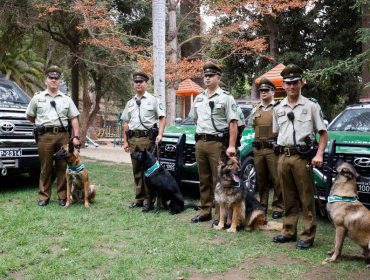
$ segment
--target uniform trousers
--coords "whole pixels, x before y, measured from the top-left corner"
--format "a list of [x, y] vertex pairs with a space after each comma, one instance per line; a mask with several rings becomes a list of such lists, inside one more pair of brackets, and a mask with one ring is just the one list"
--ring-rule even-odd
[[64, 159], [56, 160], [54, 157], [54, 153], [58, 151], [61, 147], [69, 142], [69, 132], [61, 132], [59, 133], [46, 133], [39, 135], [38, 142], [38, 149], [40, 162], [40, 166], [41, 170], [39, 182], [39, 200], [49, 200], [51, 196], [52, 176], [52, 172], [53, 164], [54, 160], [55, 160], [56, 176], [57, 182], [57, 195], [59, 200], [66, 199], [66, 169], [67, 165]]
[[219, 208], [218, 204], [215, 204], [214, 193], [217, 181], [217, 176], [218, 168], [220, 157], [221, 152], [226, 150], [223, 143], [219, 141], [207, 141], [199, 140], [196, 142], [195, 151], [196, 159], [198, 166], [199, 175], [200, 183], [200, 215], [203, 216], [212, 215], [212, 207], [215, 205], [215, 211], [215, 215], [214, 219], [217, 220], [219, 219]]
[[297, 237], [297, 225], [301, 207], [303, 219], [303, 230], [301, 233], [300, 240], [308, 242], [313, 242], [315, 237], [316, 229], [316, 216], [313, 189], [313, 174], [311, 165], [307, 168], [307, 160], [302, 158], [298, 155], [287, 156], [285, 155], [280, 155], [278, 161], [278, 173], [283, 195], [285, 215], [283, 221], [283, 228], [282, 235], [290, 237]]
[[[148, 190], [145, 184], [144, 175], [144, 171], [141, 163], [137, 160], [131, 157], [133, 172], [135, 188], [135, 202], [141, 204], [147, 204]], [[152, 142], [148, 137], [132, 137], [128, 139], [129, 146], [131, 154], [138, 151], [144, 151], [144, 149], [152, 149], [154, 144]]]
[[266, 148], [258, 149], [254, 148], [253, 155], [254, 153], [254, 163], [256, 170], [256, 178], [258, 190], [259, 191], [260, 203], [267, 208], [268, 207], [269, 191], [269, 178], [271, 179], [274, 190], [274, 193], [272, 203], [272, 211], [282, 212], [284, 211], [283, 198], [282, 192], [279, 181], [277, 171], [277, 165], [278, 157], [274, 153], [272, 149]]

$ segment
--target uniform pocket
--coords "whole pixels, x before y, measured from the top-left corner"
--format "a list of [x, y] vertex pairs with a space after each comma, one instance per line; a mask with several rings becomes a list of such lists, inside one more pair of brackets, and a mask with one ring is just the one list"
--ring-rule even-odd
[[142, 106], [143, 111], [142, 112], [144, 116], [149, 116], [147, 117], [153, 116], [154, 112], [154, 107], [151, 103], [150, 105], [147, 104]]

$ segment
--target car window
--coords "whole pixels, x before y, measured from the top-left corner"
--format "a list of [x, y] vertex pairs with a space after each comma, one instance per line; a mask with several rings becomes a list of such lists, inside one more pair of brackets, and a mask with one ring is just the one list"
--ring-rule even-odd
[[195, 125], [195, 124], [192, 118], [191, 117], [187, 117], [187, 119], [186, 117], [182, 123], [184, 125]]
[[342, 114], [329, 125], [328, 130], [331, 131], [357, 131], [370, 132], [370, 108], [358, 108], [354, 109], [349, 109], [345, 110]]
[[11, 84], [0, 84], [0, 103], [7, 104], [28, 104], [29, 100], [26, 95], [22, 93], [20, 89], [16, 87]]

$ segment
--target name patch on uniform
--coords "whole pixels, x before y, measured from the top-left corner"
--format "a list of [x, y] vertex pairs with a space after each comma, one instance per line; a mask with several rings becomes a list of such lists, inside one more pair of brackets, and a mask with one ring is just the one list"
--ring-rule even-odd
[[277, 115], [279, 117], [285, 116], [286, 112], [284, 111], [280, 112], [278, 112]]
[[42, 103], [46, 102], [46, 99], [39, 99], [38, 102], [44, 102]]
[[307, 110], [305, 109], [303, 109], [302, 112], [302, 114], [307, 114]]
[[203, 100], [203, 98], [199, 98], [198, 97], [197, 102], [202, 102]]

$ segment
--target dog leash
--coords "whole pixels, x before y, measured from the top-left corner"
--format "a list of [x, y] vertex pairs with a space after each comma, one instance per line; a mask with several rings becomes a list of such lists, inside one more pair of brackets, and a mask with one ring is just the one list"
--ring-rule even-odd
[[157, 161], [160, 162], [159, 158], [160, 160], [159, 154], [160, 154], [159, 150], [159, 146], [157, 142], [156, 142], [152, 152], [154, 156], [156, 151], [156, 153]]

